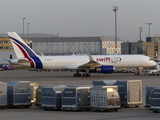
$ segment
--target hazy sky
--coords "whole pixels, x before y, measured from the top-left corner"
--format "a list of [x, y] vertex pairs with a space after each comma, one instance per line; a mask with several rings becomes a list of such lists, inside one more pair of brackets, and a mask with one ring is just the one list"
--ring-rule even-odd
[[148, 22], [154, 23], [150, 26], [151, 36], [160, 35], [160, 0], [1, 0], [0, 5], [0, 33], [5, 33], [9, 31], [14, 31], [19, 33], [23, 33], [23, 22], [22, 18], [25, 17], [25, 33], [27, 30], [27, 24], [29, 21], [29, 33], [42, 33], [55, 34], [59, 33], [60, 36], [67, 37], [71, 37], [94, 36], [115, 36], [115, 14], [113, 10], [113, 6], [118, 6], [119, 8], [117, 12], [117, 26], [118, 30], [117, 33], [118, 37], [125, 41], [129, 40], [134, 41], [139, 35], [139, 28], [142, 27], [142, 39], [145, 40], [145, 37], [148, 36], [148, 25], [145, 24]]

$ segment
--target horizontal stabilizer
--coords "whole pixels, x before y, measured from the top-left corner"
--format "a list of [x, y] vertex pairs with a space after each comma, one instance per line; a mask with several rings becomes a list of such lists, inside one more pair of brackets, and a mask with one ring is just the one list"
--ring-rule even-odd
[[2, 59], [5, 61], [10, 62], [11, 59]]
[[2, 60], [7, 61], [13, 64], [25, 63], [29, 63], [28, 59], [22, 58], [24, 59], [4, 59]]

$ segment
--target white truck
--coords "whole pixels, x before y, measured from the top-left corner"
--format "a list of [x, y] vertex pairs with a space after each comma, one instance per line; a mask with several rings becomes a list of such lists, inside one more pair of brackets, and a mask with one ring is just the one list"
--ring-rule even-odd
[[145, 71], [146, 75], [151, 76], [149, 75], [157, 76], [155, 75], [159, 76], [160, 74], [160, 70], [149, 70]]
[[145, 74], [149, 76], [151, 75], [155, 76], [159, 76], [160, 74], [160, 62], [157, 62], [154, 70], [149, 70], [145, 71]]

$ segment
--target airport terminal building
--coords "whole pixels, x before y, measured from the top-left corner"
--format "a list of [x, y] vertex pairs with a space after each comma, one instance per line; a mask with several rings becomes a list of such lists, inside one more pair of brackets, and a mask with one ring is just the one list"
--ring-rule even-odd
[[122, 49], [121, 47], [121, 53], [124, 54], [142, 54], [150, 57], [155, 60], [160, 60], [160, 37], [146, 37], [146, 42], [142, 41], [134, 42], [123, 42], [121, 45]]

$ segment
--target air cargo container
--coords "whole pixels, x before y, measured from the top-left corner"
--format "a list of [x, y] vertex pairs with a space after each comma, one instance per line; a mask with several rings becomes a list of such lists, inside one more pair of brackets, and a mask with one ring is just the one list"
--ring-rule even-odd
[[90, 89], [90, 107], [91, 111], [104, 111], [113, 110], [117, 111], [119, 111], [117, 110], [121, 108], [120, 97], [117, 91], [117, 86], [97, 86]]
[[7, 87], [5, 83], [1, 82], [0, 83], [0, 108], [3, 108], [7, 106]]
[[7, 101], [8, 105], [11, 109], [13, 107], [17, 108], [23, 106], [21, 107], [25, 107], [27, 108], [31, 106], [32, 105], [31, 102], [31, 95], [30, 86], [30, 82], [28, 81], [12, 81], [8, 83], [7, 84], [7, 98], [8, 96]]
[[160, 88], [160, 86], [146, 86], [146, 91], [145, 102], [145, 106], [143, 107], [150, 108], [150, 97], [151, 91], [155, 88]]
[[160, 112], [160, 88], [155, 88], [153, 89], [152, 90], [150, 96], [150, 108], [153, 112], [157, 113], [155, 112]]
[[[43, 85], [39, 85], [36, 91], [36, 99], [35, 106], [40, 107], [41, 109], [42, 101], [42, 88], [45, 87], [51, 87], [51, 86]], [[63, 87], [67, 85], [65, 85], [54, 85], [55, 88], [56, 87], [60, 86]], [[53, 87], [53, 86], [52, 86], [52, 87]]]
[[121, 106], [124, 107], [128, 107], [132, 106], [133, 108], [133, 106], [138, 107], [140, 105], [142, 105], [142, 80], [125, 80], [121, 81], [115, 80], [94, 80], [93, 83], [93, 85], [98, 86], [102, 86], [117, 85], [118, 87], [118, 92], [120, 96], [121, 100]]
[[31, 103], [34, 104], [35, 104], [36, 100], [36, 91], [38, 87], [38, 84], [36, 83], [30, 83], [31, 93]]
[[58, 87], [53, 86], [52, 88], [52, 86], [50, 87], [46, 86], [48, 87], [43, 87], [42, 90], [42, 101], [41, 108], [43, 108], [45, 110], [60, 110], [61, 108], [61, 99], [62, 93], [65, 88], [65, 86], [56, 86]]
[[[42, 89], [43, 87], [47, 87], [48, 86], [41, 85], [40, 84], [36, 90], [36, 99], [35, 106], [36, 106], [41, 108], [42, 102]], [[50, 87], [49, 85], [48, 87]]]
[[65, 110], [73, 110], [73, 111], [85, 109], [83, 110], [89, 110], [90, 102], [90, 87], [92, 86], [67, 86], [62, 93], [62, 108], [60, 109]]

